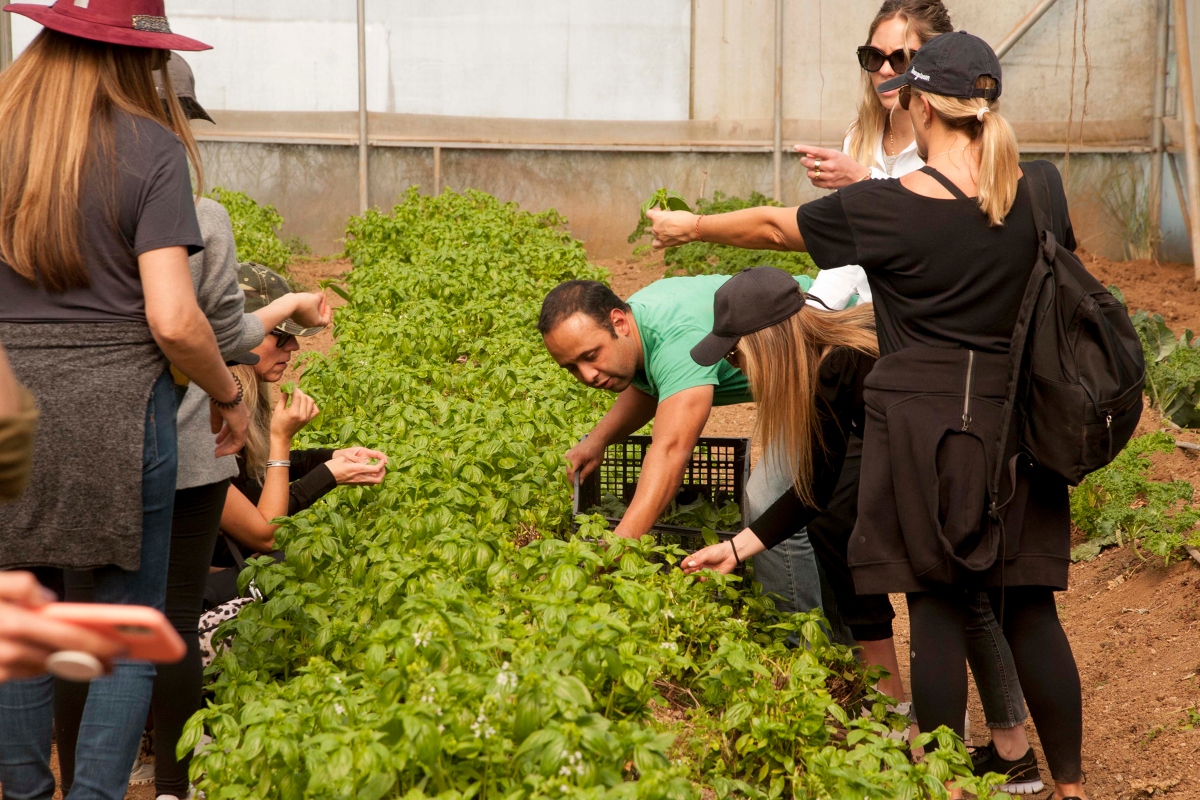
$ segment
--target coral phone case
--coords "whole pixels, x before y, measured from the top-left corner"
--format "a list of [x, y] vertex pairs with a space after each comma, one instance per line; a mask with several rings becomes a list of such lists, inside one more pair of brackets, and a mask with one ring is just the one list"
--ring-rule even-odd
[[40, 613], [48, 617], [95, 631], [108, 638], [122, 642], [126, 649], [125, 658], [161, 663], [172, 663], [180, 660], [186, 652], [186, 645], [162, 613], [150, 607], [129, 605], [56, 602], [40, 608]]

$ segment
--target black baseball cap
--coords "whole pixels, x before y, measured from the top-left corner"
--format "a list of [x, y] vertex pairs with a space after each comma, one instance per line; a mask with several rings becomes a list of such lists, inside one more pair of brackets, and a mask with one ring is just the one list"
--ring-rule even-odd
[[[907, 84], [923, 92], [962, 99], [983, 98], [990, 101], [1001, 95], [1001, 67], [995, 52], [985, 41], [964, 31], [940, 34], [926, 42], [914, 55], [908, 69], [903, 74], [882, 83], [876, 90], [882, 94]], [[986, 75], [996, 80], [996, 86], [987, 88], [976, 88], [975, 84], [978, 78]]]
[[735, 275], [718, 289], [714, 298], [714, 329], [689, 352], [694, 361], [702, 366], [713, 366], [732, 351], [742, 337], [779, 323], [803, 309], [806, 302], [806, 296], [794, 276], [784, 270], [768, 266], [761, 266], [746, 269]]

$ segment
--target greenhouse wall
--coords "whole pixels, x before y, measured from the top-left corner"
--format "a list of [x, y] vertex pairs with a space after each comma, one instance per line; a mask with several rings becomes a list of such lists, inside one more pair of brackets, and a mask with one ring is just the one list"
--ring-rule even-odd
[[[687, 195], [774, 193], [776, 0], [446, 0], [433, 4], [404, 0], [366, 0], [364, 20], [369, 204], [386, 206], [412, 184], [426, 190], [479, 188], [531, 208], [557, 207], [596, 257], [626, 254], [638, 204], [654, 189], [667, 185]], [[346, 218], [360, 210], [357, 17], [355, 0], [168, 0], [167, 9], [175, 29], [214, 44], [214, 50], [186, 55], [196, 74], [198, 96], [219, 124], [194, 123], [206, 161], [206, 184], [239, 189], [276, 206], [287, 220], [286, 234], [303, 238], [317, 253], [338, 252]], [[1027, 157], [1050, 154], [1068, 169], [1075, 221], [1084, 246], [1111, 256], [1123, 255], [1129, 218], [1145, 210], [1154, 101], [1158, 0], [1058, 0], [1005, 55], [1003, 113], [1012, 121]], [[790, 148], [795, 141], [839, 147], [862, 89], [854, 55], [880, 0], [782, 0], [782, 155], [778, 199], [791, 204], [816, 197]], [[1040, 0], [947, 0], [956, 25], [999, 45]], [[1191, 260], [1170, 168], [1163, 169], [1163, 257]], [[1172, 47], [1166, 81], [1168, 147], [1183, 173]], [[15, 16], [12, 35], [18, 52], [36, 32], [36, 25]], [[1186, 0], [1196, 40], [1200, 0]]]

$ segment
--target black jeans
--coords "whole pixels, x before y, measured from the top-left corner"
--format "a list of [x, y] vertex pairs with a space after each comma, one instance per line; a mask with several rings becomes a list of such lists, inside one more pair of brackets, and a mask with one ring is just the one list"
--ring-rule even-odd
[[[177, 760], [175, 749], [185, 723], [201, 707], [202, 671], [197, 628], [202, 609], [203, 592], [217, 537], [229, 480], [218, 483], [177, 491], [172, 526], [165, 610], [166, 615], [187, 646], [186, 656], [176, 664], [159, 664], [153, 686], [151, 709], [154, 722], [156, 794], [187, 795], [189, 786], [187, 773], [190, 756]], [[55, 718], [64, 795], [73, 783], [75, 741], [87, 694], [87, 684], [56, 680], [55, 699]], [[87, 582], [68, 575], [66, 594], [69, 599], [81, 599], [91, 593]]]
[[[1082, 710], [1080, 678], [1067, 637], [1058, 619], [1053, 590], [1047, 587], [1025, 586], [1005, 588], [1002, 605], [999, 589], [987, 592], [993, 609], [1002, 610], [1002, 630], [1010, 646], [1025, 699], [1035, 723], [1053, 779], [1060, 782], [1077, 782], [1081, 776]], [[911, 683], [921, 731], [930, 731], [944, 724], [961, 735], [967, 701], [966, 659], [967, 655], [967, 626], [975, 593], [951, 588], [942, 591], [915, 593], [907, 595], [911, 622]]]

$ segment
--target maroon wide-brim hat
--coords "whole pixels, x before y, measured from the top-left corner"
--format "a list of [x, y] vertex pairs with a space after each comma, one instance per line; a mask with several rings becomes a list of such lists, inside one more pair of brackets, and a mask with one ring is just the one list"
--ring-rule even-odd
[[28, 4], [12, 4], [5, 6], [3, 10], [25, 16], [52, 30], [86, 39], [114, 44], [155, 49], [187, 51], [198, 51], [212, 49], [210, 45], [171, 32], [162, 0], [58, 0], [51, 6]]

